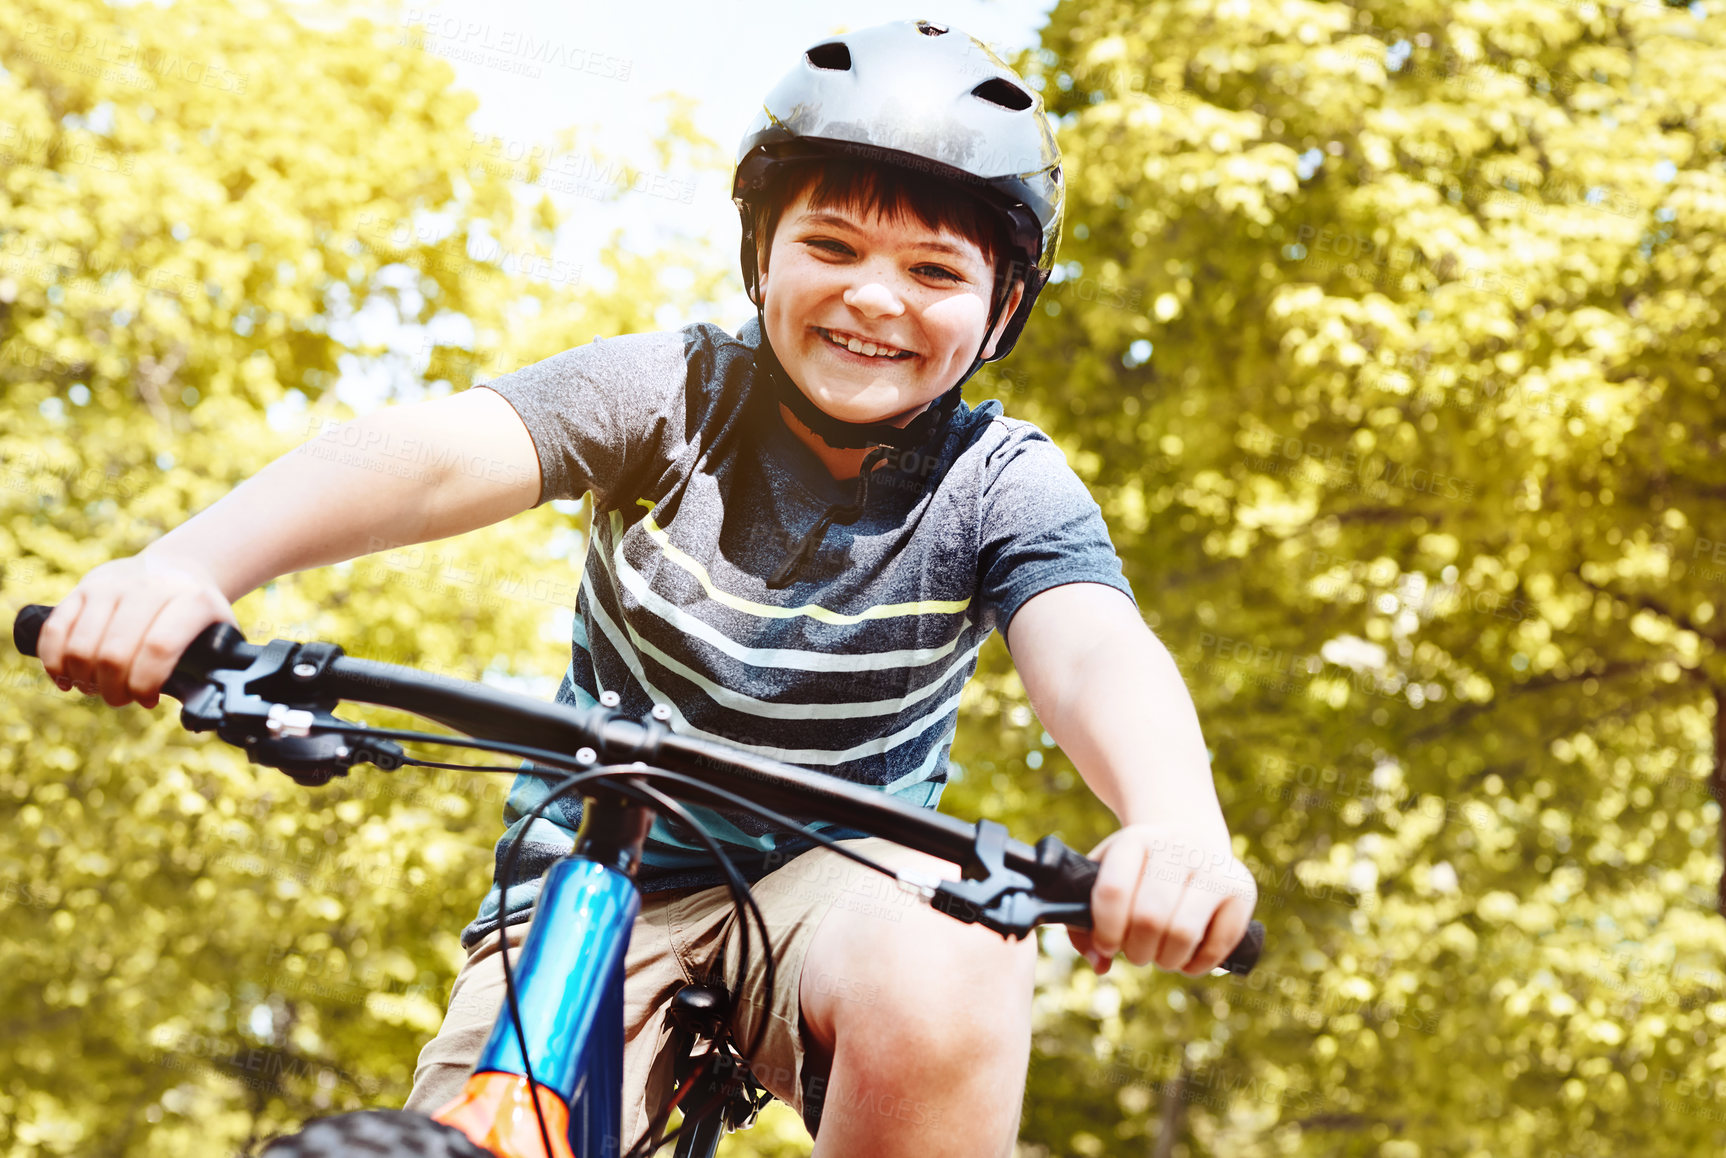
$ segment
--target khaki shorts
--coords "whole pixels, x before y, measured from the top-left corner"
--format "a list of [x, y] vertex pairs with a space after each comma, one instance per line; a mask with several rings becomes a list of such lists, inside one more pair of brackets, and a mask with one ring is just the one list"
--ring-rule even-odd
[[[800, 855], [751, 886], [772, 939], [777, 969], [775, 993], [765, 995], [765, 959], [752, 921], [750, 963], [736, 1036], [739, 1051], [748, 1044], [763, 1008], [769, 1009], [768, 1028], [751, 1067], [758, 1082], [800, 1114], [813, 1133], [831, 1059], [806, 1036], [799, 999], [803, 961], [822, 920], [834, 905], [875, 910], [887, 921], [910, 905], [926, 903], [884, 876], [822, 847]], [[652, 1115], [671, 1097], [675, 1059], [667, 1048], [670, 1032], [665, 1018], [673, 995], [686, 983], [731, 983], [738, 962], [738, 919], [728, 887], [645, 893], [628, 947], [624, 996], [623, 1147], [633, 1146]], [[454, 983], [446, 1016], [437, 1036], [421, 1051], [406, 1109], [431, 1115], [460, 1094], [501, 1008], [505, 994], [496, 932], [474, 946]], [[907, 850], [880, 838], [842, 841], [847, 848], [892, 867], [909, 864]], [[530, 927], [525, 921], [507, 928], [513, 960]]]

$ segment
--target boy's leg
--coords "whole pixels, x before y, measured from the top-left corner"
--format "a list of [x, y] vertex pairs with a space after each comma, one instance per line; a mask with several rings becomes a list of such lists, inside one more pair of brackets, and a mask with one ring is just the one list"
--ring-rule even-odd
[[[1035, 941], [1015, 942], [940, 914], [890, 879], [823, 848], [804, 853], [756, 883], [752, 891], [769, 927], [778, 962], [777, 993], [767, 996], [758, 936], [751, 932], [751, 966], [742, 996], [738, 1048], [745, 1047], [764, 1009], [770, 1022], [761, 1049], [751, 1060], [758, 1080], [817, 1129], [816, 1155], [842, 1155], [995, 1158], [1013, 1151], [1029, 1053]], [[722, 964], [727, 985], [735, 973], [739, 939], [728, 896], [717, 890], [688, 899], [673, 926], [686, 933], [686, 961]], [[877, 838], [842, 843], [877, 862], [956, 878], [957, 867]]]
[[[1028, 1060], [1035, 939], [1013, 943], [979, 927], [959, 924], [880, 874], [819, 848], [764, 877], [753, 889], [775, 947], [778, 992], [767, 994], [760, 938], [751, 926], [751, 964], [740, 1001], [739, 1049], [747, 1045], [764, 1009], [770, 1020], [759, 1052], [752, 1059], [757, 1080], [813, 1123], [819, 1117], [818, 1155], [979, 1155], [990, 1158], [1012, 1153]], [[732, 984], [739, 950], [738, 923], [727, 888], [648, 894], [631, 938], [625, 989], [624, 1147], [633, 1144], [646, 1122], [646, 1109], [669, 1097], [673, 1059], [663, 1050], [664, 1009], [686, 980]], [[422, 1053], [407, 1108], [431, 1114], [459, 1093], [503, 1002], [503, 985], [494, 940], [476, 947], [456, 984], [443, 1028]], [[958, 868], [877, 838], [844, 842], [875, 861], [956, 878]], [[526, 926], [511, 929], [512, 944], [525, 938]]]
[[[774, 877], [791, 874], [791, 887], [817, 886], [834, 898], [807, 942], [798, 988], [808, 1056], [804, 1064], [811, 1100], [822, 1093], [816, 1158], [869, 1155], [873, 1158], [1001, 1158], [1014, 1152], [1029, 1056], [1036, 953], [1035, 937], [1017, 943], [981, 927], [957, 922], [881, 875], [825, 850], [807, 854], [763, 882], [771, 891]], [[858, 842], [858, 851], [898, 867], [916, 867], [951, 880], [960, 874], [956, 866], [882, 841]]]

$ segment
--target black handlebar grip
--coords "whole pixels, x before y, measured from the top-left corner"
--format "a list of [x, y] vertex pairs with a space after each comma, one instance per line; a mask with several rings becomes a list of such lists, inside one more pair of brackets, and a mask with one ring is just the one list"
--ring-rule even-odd
[[[229, 622], [216, 622], [205, 627], [186, 648], [163, 690], [179, 699], [174, 689], [177, 681], [200, 678], [212, 669], [223, 667], [243, 667], [257, 649], [247, 643], [242, 633]], [[39, 659], [39, 638], [42, 627], [54, 610], [53, 606], [31, 604], [21, 609], [15, 617], [13, 639], [17, 650], [24, 655]]]
[[1240, 941], [1219, 966], [1232, 974], [1243, 975], [1250, 973], [1256, 966], [1262, 954], [1265, 936], [1265, 928], [1261, 922], [1252, 920]]
[[12, 639], [19, 653], [31, 657], [38, 657], [38, 648], [40, 631], [45, 622], [54, 610], [53, 606], [32, 604], [26, 606], [16, 614]]
[[[1101, 865], [1065, 846], [1057, 837], [1045, 836], [1036, 846], [1038, 862], [1056, 875], [1047, 885], [1050, 890], [1061, 890], [1069, 900], [1088, 902]], [[1243, 975], [1251, 972], [1261, 957], [1265, 936], [1264, 926], [1256, 920], [1250, 922], [1244, 936], [1219, 966], [1232, 974]]]

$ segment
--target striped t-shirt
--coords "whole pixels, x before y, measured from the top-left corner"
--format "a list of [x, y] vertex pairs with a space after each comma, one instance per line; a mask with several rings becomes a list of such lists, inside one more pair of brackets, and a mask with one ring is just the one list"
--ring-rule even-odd
[[[578, 594], [568, 667], [556, 700], [587, 707], [612, 690], [631, 715], [669, 705], [673, 730], [727, 741], [762, 755], [879, 788], [910, 804], [934, 807], [944, 786], [960, 696], [983, 642], [1035, 594], [1071, 582], [1103, 582], [1131, 595], [1098, 508], [1055, 445], [1031, 424], [1003, 417], [998, 403], [958, 408], [944, 434], [920, 452], [893, 456], [872, 475], [863, 512], [851, 525], [833, 525], [787, 587], [771, 589], [765, 581], [829, 508], [855, 499], [856, 480], [836, 480], [785, 425], [754, 364], [759, 327], [752, 318], [735, 337], [712, 325], [605, 339], [558, 355], [488, 383], [520, 413], [541, 459], [542, 502], [594, 495], [592, 536]], [[510, 892], [509, 923], [528, 918], [543, 869], [571, 849], [582, 809], [576, 799], [558, 802], [526, 833]], [[693, 837], [660, 819], [649, 836], [637, 880], [643, 891], [723, 883], [724, 877]], [[740, 813], [689, 806], [751, 880], [809, 844]], [[507, 799], [493, 878], [501, 874], [505, 849], [548, 789], [539, 777], [522, 775]], [[498, 924], [496, 880], [462, 941], [470, 947]], [[864, 835], [828, 825], [836, 836]]]

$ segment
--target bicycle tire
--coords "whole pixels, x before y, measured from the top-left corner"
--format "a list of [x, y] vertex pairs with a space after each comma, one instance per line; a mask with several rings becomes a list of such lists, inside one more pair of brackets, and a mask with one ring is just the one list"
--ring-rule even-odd
[[343, 1158], [350, 1155], [373, 1156], [377, 1158], [496, 1158], [492, 1153], [477, 1146], [463, 1132], [418, 1113], [395, 1110], [364, 1110], [320, 1119], [307, 1124], [299, 1133], [272, 1141], [263, 1149], [259, 1158]]

